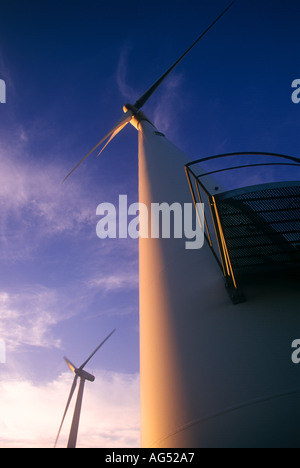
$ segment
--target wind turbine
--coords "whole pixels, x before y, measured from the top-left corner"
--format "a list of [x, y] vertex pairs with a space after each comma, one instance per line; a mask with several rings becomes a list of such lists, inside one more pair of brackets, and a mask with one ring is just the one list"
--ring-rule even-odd
[[[224, 287], [220, 259], [216, 252], [212, 255], [212, 241], [217, 239], [223, 251], [224, 273], [231, 274], [230, 251], [227, 247], [225, 235], [220, 230], [222, 216], [226, 217], [226, 194], [211, 176], [201, 179], [211, 197], [205, 203], [205, 213], [212, 212], [214, 203], [222, 192], [224, 213], [214, 212], [213, 237], [207, 239], [202, 249], [196, 252], [185, 249], [185, 239], [139, 238], [139, 247], [141, 426], [142, 447], [169, 448], [222, 447], [262, 447], [297, 446], [299, 439], [298, 423], [300, 416], [296, 409], [300, 407], [298, 372], [287, 355], [295, 330], [299, 328], [298, 314], [300, 299], [300, 289], [296, 275], [290, 274], [282, 278], [274, 271], [268, 274], [261, 270], [245, 280], [244, 291], [253, 300], [233, 305]], [[185, 172], [189, 158], [157, 130], [141, 109], [152, 95], [183, 59], [234, 4], [230, 4], [184, 53], [133, 105], [127, 104], [123, 109], [125, 114], [95, 147], [74, 167], [65, 180], [98, 148], [102, 151], [129, 122], [139, 131], [139, 202], [147, 206], [149, 214], [153, 203], [183, 204], [192, 202]], [[237, 213], [237, 205], [242, 207], [240, 215], [232, 215], [230, 228], [245, 229], [245, 240], [239, 231], [230, 245], [237, 251], [237, 242], [256, 240], [261, 228], [265, 226], [265, 238], [260, 234], [261, 250], [273, 248], [272, 241], [277, 239], [279, 250], [288, 237], [299, 232], [299, 219], [290, 227], [285, 238], [279, 230], [284, 220], [293, 220], [295, 209], [299, 209], [300, 192], [298, 186], [282, 187], [280, 193], [288, 209], [287, 213], [276, 195], [270, 202], [271, 194], [276, 194], [276, 186], [260, 189], [259, 195], [254, 194], [252, 207], [265, 204], [260, 215], [249, 208], [252, 199], [249, 187], [245, 187], [245, 193], [238, 195], [231, 213]], [[297, 247], [288, 246], [288, 256], [294, 255]], [[268, 225], [267, 216], [273, 220], [277, 230]], [[271, 216], [275, 203], [280, 207], [279, 212]], [[248, 258], [252, 248], [250, 244], [244, 257]], [[251, 225], [249, 218], [258, 221], [256, 226]], [[247, 231], [247, 221], [252, 229]], [[144, 221], [140, 218], [140, 230]]]
[[83, 369], [97, 352], [112, 335], [115, 331], [115, 328], [100, 344], [80, 367], [78, 369], [68, 358], [64, 358], [70, 370], [75, 374], [66, 406], [60, 427], [56, 438], [54, 447], [56, 447], [65, 418], [74, 393], [77, 385], [78, 378], [80, 378], [80, 382], [74, 413], [70, 432], [68, 442], [67, 448], [76, 448], [76, 446], [78, 431], [82, 404], [85, 381], [95, 382], [95, 377]]
[[104, 144], [99, 153], [98, 152], [98, 157], [106, 147], [126, 125], [130, 122], [137, 128], [139, 121], [144, 120], [148, 120], [147, 118], [140, 110], [170, 74], [197, 44], [213, 27], [225, 14], [230, 9], [234, 3], [234, 0], [210, 25], [196, 40], [182, 55], [148, 90], [136, 101], [134, 105], [128, 104], [124, 105], [123, 110], [125, 114], [109, 132], [90, 150], [66, 176], [63, 181], [64, 181], [97, 149]]

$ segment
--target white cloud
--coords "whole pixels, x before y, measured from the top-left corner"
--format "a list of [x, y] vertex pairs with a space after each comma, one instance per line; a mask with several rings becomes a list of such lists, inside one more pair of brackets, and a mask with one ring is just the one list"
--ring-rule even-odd
[[[72, 374], [62, 374], [57, 380], [50, 383], [38, 385], [26, 380], [10, 380], [0, 382], [0, 448], [8, 447], [15, 448], [20, 447], [29, 448], [52, 447], [58, 430], [70, 390], [72, 379]], [[94, 383], [86, 382], [78, 439], [77, 447], [101, 447], [106, 448], [139, 447], [139, 374], [131, 375], [102, 371], [95, 373], [96, 379]], [[74, 406], [71, 405], [59, 440], [58, 447], [66, 446]], [[75, 402], [76, 395], [73, 398]]]
[[134, 273], [125, 272], [106, 276], [98, 277], [92, 279], [88, 282], [88, 286], [92, 288], [100, 288], [106, 292], [115, 291], [125, 289], [129, 289], [138, 288], [139, 282], [139, 277], [138, 272]]
[[[63, 170], [59, 165], [52, 162], [48, 165], [41, 164], [31, 161], [28, 156], [20, 157], [22, 153], [22, 146], [19, 141], [18, 149], [14, 150], [2, 144], [0, 148], [0, 213], [1, 217], [0, 232], [0, 257], [12, 260], [26, 258], [38, 248], [40, 242], [58, 235], [65, 234], [78, 236], [89, 226], [95, 223], [95, 206], [89, 193], [74, 180], [62, 185]], [[20, 135], [20, 140], [24, 140], [24, 136]]]
[[5, 341], [7, 348], [11, 351], [15, 350], [25, 345], [49, 348], [56, 347], [60, 347], [60, 340], [56, 339], [52, 336], [51, 329], [58, 323], [68, 318], [64, 307], [64, 313], [62, 313], [62, 299], [56, 291], [37, 285], [33, 285], [25, 289], [14, 292], [0, 291], [0, 336]]

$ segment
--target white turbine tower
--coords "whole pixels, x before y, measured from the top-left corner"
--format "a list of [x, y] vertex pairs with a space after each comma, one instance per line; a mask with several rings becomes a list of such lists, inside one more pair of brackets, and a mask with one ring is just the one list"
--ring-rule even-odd
[[100, 344], [93, 352], [83, 364], [78, 368], [67, 358], [64, 358], [70, 370], [75, 374], [71, 389], [66, 406], [62, 420], [56, 439], [54, 447], [56, 447], [65, 418], [77, 385], [78, 378], [80, 378], [80, 383], [75, 407], [73, 417], [71, 428], [69, 436], [67, 448], [76, 448], [77, 437], [78, 433], [79, 424], [81, 411], [83, 396], [85, 382], [86, 380], [91, 382], [95, 382], [95, 377], [84, 370], [84, 368], [92, 358], [97, 352], [112, 335], [115, 331], [115, 328]]
[[[185, 239], [139, 238], [140, 284], [140, 349], [142, 446], [167, 448], [208, 447], [256, 447], [299, 446], [300, 390], [298, 370], [290, 360], [291, 344], [300, 325], [298, 315], [300, 299], [299, 276], [298, 270], [278, 273], [274, 266], [277, 259], [299, 262], [299, 202], [300, 194], [299, 183], [251, 188], [247, 187], [238, 193], [228, 193], [201, 168], [196, 175], [187, 163], [189, 158], [164, 137], [140, 110], [165, 79], [187, 54], [230, 8], [231, 3], [199, 38], [135, 104], [124, 106], [125, 115], [113, 128], [77, 165], [66, 178], [95, 150], [105, 144], [100, 153], [115, 136], [130, 122], [139, 132], [139, 202], [146, 205], [150, 214], [152, 203], [190, 203], [192, 190], [193, 198], [206, 196], [206, 241], [201, 251], [185, 250]], [[269, 270], [262, 269], [241, 277], [244, 292], [248, 300], [244, 302], [239, 292], [235, 269], [239, 262], [254, 260], [254, 266], [260, 263], [260, 256], [268, 265]], [[222, 276], [226, 278], [226, 285], [235, 305], [231, 301], [224, 287]], [[294, 158], [293, 163], [299, 167], [300, 160]], [[192, 187], [192, 176], [196, 181], [196, 188]], [[214, 248], [214, 243], [218, 243], [219, 253]], [[184, 166], [190, 181], [188, 186]], [[289, 228], [283, 228], [285, 222], [289, 223]], [[213, 220], [207, 219], [210, 212]]]

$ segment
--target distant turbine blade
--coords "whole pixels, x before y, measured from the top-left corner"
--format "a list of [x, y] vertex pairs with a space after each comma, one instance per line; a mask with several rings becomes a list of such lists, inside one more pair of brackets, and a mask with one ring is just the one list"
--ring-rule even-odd
[[177, 66], [183, 59], [195, 46], [208, 32], [225, 14], [232, 6], [234, 2], [234, 0], [213, 22], [200, 36], [186, 51], [156, 82], [138, 99], [134, 105], [137, 109], [141, 109], [148, 100], [157, 89], [164, 81], [168, 76]]
[[75, 373], [76, 370], [76, 366], [70, 362], [68, 358], [64, 357], [64, 359], [66, 362], [68, 366], [71, 371], [71, 372]]
[[57, 444], [61, 431], [66, 415], [70, 404], [75, 390], [76, 388], [78, 376], [76, 374], [75, 376], [72, 385], [71, 389], [67, 403], [62, 420], [55, 442], [54, 447], [55, 448]]
[[[91, 149], [79, 162], [67, 175], [63, 180], [64, 183], [70, 176], [94, 151], [118, 130], [123, 128], [132, 118], [133, 114], [132, 111], [128, 110], [122, 117], [116, 125], [112, 128], [110, 132]], [[108, 141], [111, 141], [112, 137], [111, 139]]]
[[79, 370], [82, 370], [91, 359], [96, 353], [104, 344], [112, 335], [116, 330], [115, 328], [101, 343], [93, 352], [85, 362], [80, 366]]

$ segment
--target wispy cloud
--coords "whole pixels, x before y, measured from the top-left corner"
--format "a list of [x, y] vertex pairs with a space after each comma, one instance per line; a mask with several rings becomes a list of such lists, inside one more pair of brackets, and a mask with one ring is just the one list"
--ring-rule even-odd
[[[3, 378], [0, 382], [0, 447], [52, 447], [70, 388], [72, 375], [64, 374], [50, 383], [41, 382], [37, 385], [25, 377], [37, 374], [46, 361], [50, 361], [49, 374], [54, 375], [56, 349], [65, 347], [64, 341], [71, 336], [75, 343], [78, 326], [84, 320], [87, 328], [91, 322], [90, 336], [94, 324], [99, 325], [100, 320], [94, 318], [100, 304], [96, 300], [99, 293], [118, 292], [137, 286], [137, 274], [127, 275], [122, 272], [136, 254], [118, 255], [118, 272], [114, 273], [116, 254], [115, 245], [103, 243], [96, 237], [96, 205], [107, 198], [110, 188], [105, 186], [105, 197], [97, 185], [87, 184], [87, 178], [72, 178], [65, 185], [60, 184], [67, 171], [61, 163], [59, 144], [53, 149], [51, 138], [29, 123], [23, 125], [12, 116], [12, 125], [7, 125], [0, 130], [0, 258], [3, 265], [0, 292], [0, 338], [5, 341], [7, 349], [7, 365], [1, 368]], [[114, 373], [97, 372], [95, 384], [86, 387], [78, 445], [83, 446], [130, 447], [139, 445], [139, 376]], [[114, 304], [110, 296], [100, 310], [114, 314], [120, 306]], [[40, 143], [44, 147], [49, 143], [48, 153], [56, 152], [46, 160], [45, 150], [39, 159], [35, 155]], [[60, 443], [65, 446], [70, 425], [70, 419], [64, 428]], [[100, 268], [107, 265], [106, 274], [99, 275]], [[108, 317], [101, 318], [102, 327]], [[6, 278], [6, 265], [10, 271]], [[87, 278], [94, 278], [88, 285]], [[41, 119], [43, 125], [47, 128], [45, 121]], [[131, 297], [126, 300], [132, 304]]]
[[68, 318], [64, 301], [57, 291], [38, 285], [32, 285], [25, 289], [12, 292], [0, 291], [0, 337], [5, 340], [7, 347], [10, 352], [27, 345], [36, 347], [51, 348], [60, 347], [60, 340], [54, 337], [52, 331], [53, 327], [62, 321]]
[[[0, 447], [21, 447], [28, 448], [53, 447], [54, 442], [67, 400], [73, 376], [67, 373], [61, 375], [58, 379], [50, 383], [37, 385], [27, 380], [8, 380], [0, 382]], [[139, 374], [130, 375], [112, 372], [99, 371], [95, 373], [96, 379], [95, 383], [86, 385], [82, 410], [78, 440], [78, 447], [95, 448], [139, 447]], [[65, 447], [67, 442], [73, 410], [71, 406], [62, 431], [58, 446]]]
[[101, 289], [106, 292], [117, 291], [124, 289], [131, 289], [138, 288], [139, 282], [139, 277], [138, 272], [132, 273], [125, 272], [121, 273], [118, 273], [106, 276], [99, 276], [92, 279], [87, 283], [88, 287], [93, 288]]
[[117, 71], [116, 76], [118, 86], [123, 98], [127, 100], [131, 103], [135, 102], [137, 98], [137, 91], [132, 88], [127, 82], [128, 66], [128, 58], [132, 48], [128, 44], [122, 47], [118, 63]]
[[173, 72], [173, 74], [167, 78], [166, 82], [162, 86], [160, 93], [160, 97], [154, 108], [154, 124], [159, 130], [171, 136], [176, 132], [177, 114], [183, 110], [184, 104], [181, 91], [181, 87], [183, 80], [183, 74]]
[[[0, 213], [1, 217], [0, 234], [0, 257], [15, 259], [27, 257], [38, 246], [38, 242], [65, 233], [71, 234], [76, 232], [77, 237], [88, 226], [95, 222], [95, 207], [87, 191], [73, 180], [70, 184], [61, 185], [63, 170], [58, 164], [44, 165], [32, 161], [25, 152], [20, 140], [17, 149], [13, 150], [7, 145], [0, 145]], [[24, 141], [27, 137], [22, 130], [20, 139]]]

